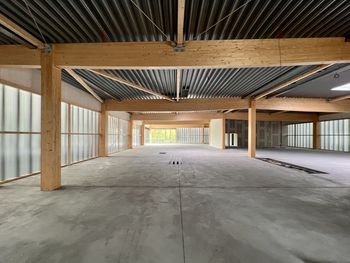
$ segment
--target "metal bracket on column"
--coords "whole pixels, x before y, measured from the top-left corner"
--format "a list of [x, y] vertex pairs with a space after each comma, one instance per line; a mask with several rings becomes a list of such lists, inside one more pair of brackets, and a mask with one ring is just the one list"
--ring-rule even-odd
[[172, 46], [175, 52], [184, 52], [185, 50], [185, 43], [179, 45], [177, 42], [175, 45], [175, 42]]
[[52, 52], [52, 45], [48, 44], [45, 44], [44, 48], [42, 49], [42, 53], [47, 54], [51, 54]]

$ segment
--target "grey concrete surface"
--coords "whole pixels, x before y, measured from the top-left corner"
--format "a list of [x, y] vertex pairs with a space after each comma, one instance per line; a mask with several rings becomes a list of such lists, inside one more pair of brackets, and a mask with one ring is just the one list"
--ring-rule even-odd
[[[62, 168], [63, 189], [52, 192], [39, 192], [39, 175], [0, 186], [0, 263], [78, 262], [150, 262], [184, 262], [188, 263], [231, 262], [267, 263], [282, 262], [291, 263], [304, 262], [311, 263], [350, 262], [350, 154], [293, 150], [258, 150], [259, 157], [269, 157], [330, 172], [325, 175], [312, 175], [247, 158], [244, 150], [219, 150], [204, 146], [148, 146]], [[180, 165], [169, 164], [171, 160], [180, 161]]]

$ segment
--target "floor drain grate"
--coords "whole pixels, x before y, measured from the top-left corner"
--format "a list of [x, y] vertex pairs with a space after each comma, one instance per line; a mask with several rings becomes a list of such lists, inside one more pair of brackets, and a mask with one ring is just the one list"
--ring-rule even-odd
[[297, 165], [284, 162], [269, 158], [255, 158], [272, 164], [273, 164], [281, 166], [287, 168], [298, 170], [305, 172], [309, 174], [328, 174], [328, 173], [312, 169], [305, 167], [299, 166]]
[[166, 154], [166, 152], [159, 152], [159, 154]]
[[181, 165], [182, 163], [182, 161], [178, 160], [173, 160], [169, 161], [169, 164], [172, 165]]

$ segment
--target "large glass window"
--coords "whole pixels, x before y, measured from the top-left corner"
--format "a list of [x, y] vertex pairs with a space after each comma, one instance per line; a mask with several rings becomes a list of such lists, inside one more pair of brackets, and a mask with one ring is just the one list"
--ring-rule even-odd
[[[36, 94], [5, 85], [0, 84], [0, 181], [6, 180], [35, 173], [40, 171], [41, 137], [40, 133], [41, 119], [41, 96]], [[98, 152], [98, 137], [99, 113], [62, 102], [61, 105], [61, 165], [67, 165], [71, 163], [88, 159], [97, 156]]]
[[349, 152], [350, 150], [349, 142], [350, 138], [350, 119], [344, 119], [340, 120], [322, 121], [320, 124], [320, 137], [321, 149], [328, 150], [340, 151], [344, 151]]
[[[146, 143], [155, 144], [176, 144], [174, 143], [181, 144], [201, 144], [203, 139], [203, 128], [169, 128], [165, 129], [159, 128], [152, 129], [147, 130], [145, 141]], [[209, 129], [204, 127], [204, 143], [208, 144], [209, 140]]]
[[313, 146], [313, 123], [300, 123], [296, 124], [290, 124], [287, 126], [288, 130], [288, 145], [289, 147], [308, 148], [312, 148]]

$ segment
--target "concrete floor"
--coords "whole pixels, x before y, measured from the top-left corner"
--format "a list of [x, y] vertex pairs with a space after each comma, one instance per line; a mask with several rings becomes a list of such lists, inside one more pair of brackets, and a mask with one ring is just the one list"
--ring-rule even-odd
[[[283, 160], [331, 173], [326, 175], [311, 175], [246, 157], [246, 152], [242, 150], [219, 150], [204, 146], [150, 146], [123, 152], [110, 157], [93, 160], [64, 168], [62, 172], [63, 190], [48, 192], [39, 192], [39, 175], [0, 186], [0, 262], [32, 263], [77, 262], [91, 263], [110, 262], [188, 263], [227, 262], [269, 263], [280, 262], [287, 263], [306, 262], [311, 263], [350, 262], [350, 154], [316, 152], [297, 150], [260, 150], [257, 155]], [[169, 164], [171, 160], [180, 161], [180, 165]]]

